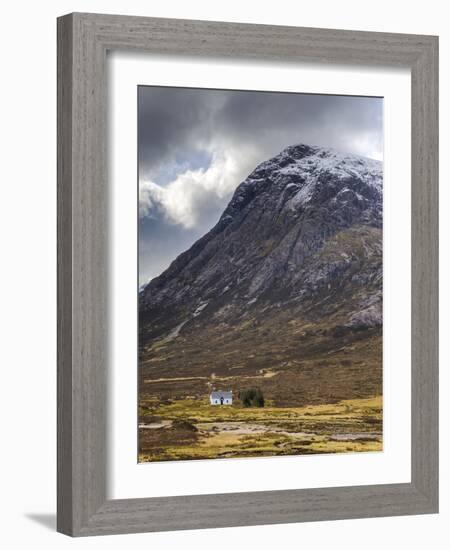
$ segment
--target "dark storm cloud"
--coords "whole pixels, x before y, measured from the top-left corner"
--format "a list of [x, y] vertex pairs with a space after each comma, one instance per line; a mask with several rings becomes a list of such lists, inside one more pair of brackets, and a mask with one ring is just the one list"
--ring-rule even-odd
[[139, 136], [140, 172], [142, 176], [153, 176], [169, 164], [176, 164], [176, 158], [182, 151], [184, 155], [208, 148], [209, 143], [220, 133], [221, 141], [250, 140], [265, 153], [270, 151], [277, 152], [285, 146], [298, 142], [327, 146], [365, 155], [382, 154], [382, 99], [360, 97], [261, 92], [209, 90], [177, 88], [139, 87]]
[[[362, 132], [367, 136], [372, 135], [374, 144], [381, 151], [382, 102], [380, 99], [340, 96], [281, 93], [263, 93], [257, 94], [242, 93], [231, 96], [217, 115], [220, 124], [225, 130], [236, 136], [246, 139], [256, 136], [268, 148], [283, 142], [287, 145], [301, 141], [314, 145], [322, 145], [341, 149], [356, 148], [350, 144], [359, 138]], [[376, 151], [365, 151], [369, 154]]]
[[141, 86], [138, 91], [139, 127], [139, 166], [141, 175], [153, 175], [169, 161], [174, 164], [178, 155], [185, 155], [197, 151], [207, 144], [211, 137], [213, 121], [217, 108], [225, 99], [222, 92], [218, 91], [201, 90], [178, 88], [166, 88]]

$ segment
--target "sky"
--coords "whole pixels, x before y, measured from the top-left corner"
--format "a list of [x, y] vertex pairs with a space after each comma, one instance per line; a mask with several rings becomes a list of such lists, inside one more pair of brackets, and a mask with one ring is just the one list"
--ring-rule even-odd
[[301, 143], [335, 148], [341, 151], [383, 160], [383, 98], [290, 93], [139, 86], [138, 91], [139, 217], [139, 282], [140, 286], [164, 271], [176, 257], [215, 225], [237, 187], [259, 163], [274, 156], [289, 145]]

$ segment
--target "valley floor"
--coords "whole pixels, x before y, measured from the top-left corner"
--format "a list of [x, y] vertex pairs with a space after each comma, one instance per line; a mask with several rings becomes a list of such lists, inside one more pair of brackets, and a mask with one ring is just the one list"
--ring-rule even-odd
[[270, 405], [260, 408], [245, 408], [239, 404], [228, 406], [211, 406], [208, 400], [192, 399], [181, 399], [163, 403], [155, 398], [140, 399], [139, 462], [220, 458], [314, 454], [382, 451], [382, 396], [376, 396], [372, 398], [344, 400], [334, 404], [323, 404], [300, 407], [275, 407]]

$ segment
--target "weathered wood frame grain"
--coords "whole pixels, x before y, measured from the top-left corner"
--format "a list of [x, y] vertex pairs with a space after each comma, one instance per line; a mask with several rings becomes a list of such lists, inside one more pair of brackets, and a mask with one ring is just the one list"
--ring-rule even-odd
[[[58, 18], [58, 481], [57, 530], [75, 536], [235, 526], [431, 513], [438, 512], [438, 54], [438, 37], [380, 33], [75, 13]], [[107, 500], [106, 438], [107, 414], [106, 402], [108, 331], [107, 271], [108, 237], [108, 189], [106, 147], [106, 51], [123, 49], [178, 55], [241, 57], [259, 59], [410, 67], [412, 76], [412, 393], [412, 479], [410, 483], [226, 494], [119, 500]]]

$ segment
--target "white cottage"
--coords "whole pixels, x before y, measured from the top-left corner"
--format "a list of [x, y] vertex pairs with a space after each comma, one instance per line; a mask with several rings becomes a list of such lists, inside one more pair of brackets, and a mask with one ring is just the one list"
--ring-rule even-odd
[[232, 403], [233, 396], [232, 395], [232, 391], [213, 391], [210, 395], [210, 404], [213, 405], [231, 405]]

